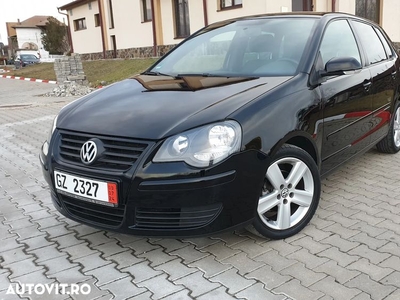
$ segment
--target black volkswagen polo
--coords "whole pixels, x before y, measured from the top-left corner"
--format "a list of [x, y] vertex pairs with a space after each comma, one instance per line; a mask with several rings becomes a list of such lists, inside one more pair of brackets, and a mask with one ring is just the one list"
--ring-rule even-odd
[[287, 14], [247, 17], [215, 23], [196, 32], [143, 73], [88, 95], [64, 107], [55, 119], [40, 155], [44, 175], [51, 188], [51, 196], [56, 208], [68, 218], [93, 226], [131, 234], [151, 236], [183, 236], [206, 235], [229, 228], [248, 225], [263, 236], [275, 239], [288, 237], [300, 231], [311, 219], [317, 208], [321, 190], [321, 178], [337, 167], [374, 146], [382, 152], [395, 153], [400, 150], [400, 61], [392, 44], [380, 26], [350, 15], [330, 13], [326, 14]]

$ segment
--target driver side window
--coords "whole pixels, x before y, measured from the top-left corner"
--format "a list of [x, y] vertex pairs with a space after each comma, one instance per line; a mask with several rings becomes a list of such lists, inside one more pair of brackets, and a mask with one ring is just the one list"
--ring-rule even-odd
[[352, 57], [356, 59], [361, 65], [361, 60], [359, 50], [355, 38], [351, 29], [347, 21], [345, 20], [339, 20], [333, 22], [329, 24], [324, 34], [320, 49], [321, 56], [324, 67], [327, 62], [333, 58], [338, 57]]

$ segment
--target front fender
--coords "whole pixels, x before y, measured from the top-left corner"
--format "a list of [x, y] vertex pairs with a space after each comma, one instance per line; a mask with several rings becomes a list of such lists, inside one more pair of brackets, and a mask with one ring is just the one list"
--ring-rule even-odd
[[[321, 105], [321, 99], [318, 93], [318, 89], [311, 89], [307, 88], [308, 74], [300, 74], [271, 92], [261, 96], [248, 104], [230, 116], [242, 125], [243, 133], [243, 150], [251, 149], [255, 149], [271, 156], [285, 143], [290, 143], [300, 147], [311, 153], [318, 165], [320, 165], [320, 154], [322, 134], [322, 121], [323, 117]], [[306, 146], [301, 146], [303, 141]]]

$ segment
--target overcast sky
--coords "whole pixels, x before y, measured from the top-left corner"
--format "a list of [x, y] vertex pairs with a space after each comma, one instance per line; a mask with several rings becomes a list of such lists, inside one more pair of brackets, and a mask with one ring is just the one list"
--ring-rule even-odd
[[7, 45], [7, 35], [6, 22], [17, 22], [17, 18], [21, 21], [25, 20], [33, 16], [38, 15], [46, 15], [53, 16], [62, 21], [66, 16], [58, 14], [57, 8], [65, 4], [72, 2], [72, 0], [36, 0], [38, 1], [30, 0], [2, 0], [0, 7], [0, 41]]

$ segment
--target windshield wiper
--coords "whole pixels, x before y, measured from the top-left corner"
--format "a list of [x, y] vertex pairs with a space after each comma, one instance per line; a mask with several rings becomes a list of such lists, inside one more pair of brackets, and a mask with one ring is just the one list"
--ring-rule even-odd
[[177, 77], [169, 74], [167, 74], [155, 71], [145, 71], [147, 72], [143, 72], [142, 75], [160, 76], [167, 76], [176, 78], [174, 77]]
[[260, 76], [252, 76], [246, 75], [232, 74], [230, 75], [206, 73], [181, 73], [183, 74], [178, 74], [177, 77], [210, 77], [229, 78], [244, 78], [242, 77], [249, 78], [257, 78]]
[[198, 77], [226, 77], [228, 78], [232, 76], [222, 75], [220, 75], [208, 73], [183, 73], [176, 76], [181, 77], [191, 77], [189, 76]]

